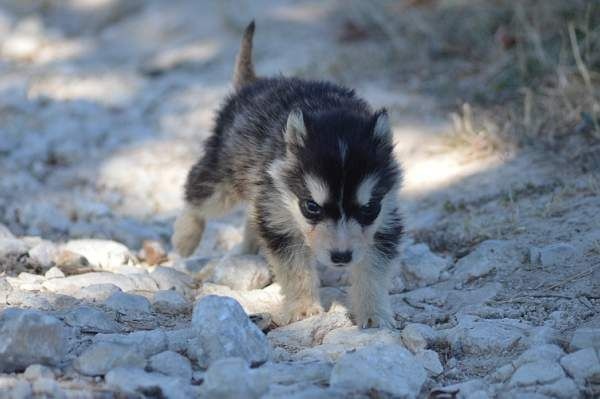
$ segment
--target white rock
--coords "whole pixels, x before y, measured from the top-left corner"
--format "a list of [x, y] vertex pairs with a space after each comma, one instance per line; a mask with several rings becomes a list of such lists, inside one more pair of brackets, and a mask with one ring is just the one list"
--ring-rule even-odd
[[207, 296], [198, 301], [194, 307], [192, 318], [192, 326], [198, 334], [198, 343], [204, 351], [204, 359], [199, 359], [200, 365], [209, 365], [218, 359], [229, 357], [240, 357], [246, 360], [251, 364], [261, 364], [269, 360], [271, 355], [271, 348], [266, 337], [250, 320], [240, 305], [235, 300], [226, 297], [212, 296]]
[[299, 384], [285, 385], [272, 385], [265, 394], [261, 396], [261, 399], [277, 399], [281, 398], [292, 399], [318, 399], [322, 398], [333, 399], [345, 399], [351, 397], [355, 397], [352, 393], [347, 390], [306, 383], [297, 383]]
[[144, 331], [138, 331], [128, 334], [98, 334], [93, 338], [93, 342], [107, 342], [120, 344], [137, 348], [137, 349], [145, 358], [167, 350], [168, 344], [166, 333], [163, 330], [157, 329], [156, 330]]
[[9, 238], [12, 239], [16, 238], [8, 228], [4, 224], [0, 223], [0, 240]]
[[524, 364], [538, 361], [543, 360], [549, 362], [556, 362], [564, 355], [564, 351], [556, 345], [552, 344], [546, 344], [544, 345], [535, 346], [527, 350], [520, 355], [516, 360], [512, 362], [514, 367], [519, 367]]
[[104, 375], [112, 369], [123, 366], [143, 369], [146, 365], [146, 360], [135, 346], [106, 342], [97, 342], [84, 351], [73, 363], [75, 370], [82, 374], [90, 376]]
[[600, 328], [588, 327], [583, 327], [576, 330], [574, 334], [570, 343], [571, 349], [575, 350], [582, 349], [589, 347], [600, 349]]
[[428, 344], [427, 340], [421, 332], [414, 322], [406, 325], [401, 334], [402, 341], [405, 347], [413, 353], [415, 353], [425, 349]]
[[73, 327], [78, 327], [83, 333], [113, 333], [122, 331], [123, 327], [117, 323], [114, 319], [110, 317], [104, 312], [89, 306], [80, 306], [68, 312], [64, 318], [65, 323]]
[[342, 327], [351, 327], [353, 324], [345, 312], [330, 311], [326, 313], [311, 317], [273, 330], [268, 333], [269, 340], [274, 347], [282, 347], [286, 349], [298, 350], [322, 344], [324, 338], [329, 332]]
[[516, 349], [525, 344], [526, 339], [525, 332], [530, 326], [517, 320], [509, 319], [497, 319], [491, 320], [483, 319], [473, 316], [465, 315], [459, 317], [459, 322], [457, 326], [451, 329], [444, 331], [447, 340], [455, 351], [460, 351], [470, 355], [495, 354], [501, 353], [509, 350]]
[[107, 299], [113, 294], [117, 292], [122, 292], [118, 286], [108, 283], [103, 284], [94, 284], [84, 287], [77, 291], [72, 293], [73, 296], [80, 299], [87, 300], [93, 302], [103, 302]]
[[281, 317], [280, 313], [283, 296], [281, 294], [279, 285], [273, 284], [261, 290], [241, 291], [236, 291], [232, 290], [228, 287], [209, 283], [204, 283], [197, 298], [199, 299], [208, 295], [215, 295], [231, 297], [240, 303], [247, 314], [266, 313], [271, 314], [275, 323], [280, 325]]
[[330, 383], [332, 387], [340, 387], [365, 392], [373, 389], [404, 398], [415, 398], [419, 393], [426, 379], [426, 373], [422, 366], [418, 363], [409, 351], [397, 345], [385, 345], [383, 346], [372, 346], [361, 348], [354, 352], [344, 355], [334, 367], [331, 377]]
[[[488, 384], [484, 380], [480, 379], [473, 379], [443, 387], [440, 391], [447, 392], [456, 392], [455, 397], [458, 399], [466, 399], [470, 397], [477, 392], [484, 391], [485, 393], [488, 389]], [[450, 394], [449, 397], [453, 397]]]
[[69, 330], [55, 317], [43, 314], [37, 311], [9, 308], [0, 313], [0, 372], [8, 372], [24, 370], [30, 364], [59, 365], [64, 361], [68, 347]]
[[32, 389], [35, 397], [43, 397], [60, 398], [65, 397], [65, 393], [59, 384], [54, 379], [50, 378], [41, 378], [32, 382]]
[[135, 263], [135, 258], [128, 248], [122, 244], [118, 243], [114, 241], [97, 239], [80, 239], [76, 240], [72, 240], [66, 243], [63, 248], [67, 250], [83, 256], [88, 260], [90, 264], [105, 270], [111, 271], [118, 266]]
[[168, 376], [158, 373], [150, 373], [138, 368], [132, 368], [120, 367], [112, 370], [106, 374], [105, 379], [108, 386], [115, 388], [130, 394], [142, 395], [146, 395], [151, 391], [153, 396], [171, 399], [185, 399], [193, 397], [197, 397], [197, 394], [190, 385], [178, 378]]
[[246, 291], [256, 289], [261, 289], [267, 286], [271, 280], [271, 276], [268, 264], [262, 256], [254, 255], [240, 255], [225, 257], [213, 267], [210, 273], [207, 281], [221, 285], [227, 286], [234, 290], [239, 290]]
[[174, 289], [185, 294], [192, 288], [194, 284], [192, 278], [188, 275], [173, 268], [168, 267], [158, 266], [154, 270], [149, 276], [157, 282], [158, 289], [163, 290], [169, 290]]
[[469, 282], [489, 274], [495, 270], [502, 269], [508, 271], [518, 268], [521, 264], [523, 256], [520, 250], [513, 241], [489, 240], [483, 242], [472, 252], [458, 261], [455, 267], [455, 278], [461, 281]]
[[148, 365], [152, 371], [158, 372], [169, 376], [178, 377], [184, 381], [190, 383], [192, 376], [192, 369], [191, 362], [185, 357], [173, 351], [165, 351], [150, 357]]
[[562, 357], [560, 361], [561, 365], [571, 377], [575, 379], [576, 382], [582, 386], [585, 385], [585, 380], [595, 375], [600, 376], [600, 359], [597, 352], [594, 348], [586, 348]]
[[155, 292], [153, 299], [153, 308], [158, 312], [168, 314], [179, 314], [185, 312], [190, 309], [190, 305], [184, 296], [180, 292], [172, 290], [164, 290]]
[[417, 362], [421, 364], [431, 375], [436, 376], [440, 375], [444, 370], [443, 366], [440, 361], [439, 356], [436, 351], [430, 350], [421, 350], [415, 353], [415, 358]]
[[509, 386], [518, 387], [524, 387], [534, 385], [540, 385], [554, 382], [565, 377], [565, 373], [558, 363], [554, 362], [540, 361], [529, 363], [527, 363], [518, 368], [510, 379]]
[[28, 252], [29, 256], [34, 262], [38, 263], [45, 268], [49, 268], [54, 265], [54, 260], [59, 251], [57, 246], [54, 243], [44, 240], [31, 248]]
[[51, 267], [44, 275], [45, 279], [61, 278], [65, 277], [65, 275], [60, 268], [56, 267]]
[[543, 267], [558, 266], [565, 266], [571, 263], [577, 256], [577, 251], [575, 247], [570, 244], [563, 243], [559, 243], [546, 246], [540, 249], [539, 254], [539, 262]]
[[60, 278], [48, 280], [43, 283], [44, 288], [50, 291], [55, 292], [69, 293], [75, 294], [83, 288], [93, 285], [104, 284], [111, 284], [116, 286], [123, 291], [132, 291], [138, 289], [134, 281], [127, 276], [105, 272], [93, 272], [70, 276], [64, 278]]
[[14, 256], [24, 254], [28, 252], [28, 248], [26, 244], [21, 240], [14, 238], [0, 238], [0, 259], [9, 256]]
[[408, 247], [403, 251], [401, 260], [402, 266], [402, 273], [406, 287], [410, 289], [430, 285], [439, 281], [441, 273], [450, 265], [447, 260], [432, 253], [426, 244], [417, 244]]
[[24, 376], [25, 378], [30, 381], [36, 380], [41, 378], [45, 378], [54, 379], [55, 377], [54, 372], [50, 368], [43, 365], [37, 364], [32, 364], [25, 369]]
[[215, 361], [204, 375], [204, 381], [201, 387], [202, 397], [213, 398], [246, 398], [250, 399], [259, 398], [265, 393], [268, 387], [268, 380], [263, 372], [256, 369], [250, 369], [246, 360], [241, 358], [235, 357], [231, 358], [223, 358]]
[[105, 302], [105, 306], [122, 314], [151, 313], [151, 304], [144, 296], [120, 292], [114, 292]]

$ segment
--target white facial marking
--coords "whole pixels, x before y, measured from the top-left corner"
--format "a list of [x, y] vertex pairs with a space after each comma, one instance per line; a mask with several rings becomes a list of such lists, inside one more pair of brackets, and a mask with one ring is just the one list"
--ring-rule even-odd
[[377, 178], [371, 175], [365, 178], [360, 184], [357, 190], [356, 197], [357, 195], [357, 200], [360, 205], [367, 205], [371, 199], [373, 190], [377, 182]]
[[338, 143], [339, 150], [340, 152], [340, 156], [342, 160], [342, 163], [345, 163], [347, 155], [348, 150], [348, 146], [347, 143], [341, 140], [339, 140]]
[[305, 181], [306, 185], [314, 201], [321, 206], [323, 206], [327, 200], [329, 195], [329, 190], [326, 184], [320, 179], [314, 176], [310, 175], [305, 175]]

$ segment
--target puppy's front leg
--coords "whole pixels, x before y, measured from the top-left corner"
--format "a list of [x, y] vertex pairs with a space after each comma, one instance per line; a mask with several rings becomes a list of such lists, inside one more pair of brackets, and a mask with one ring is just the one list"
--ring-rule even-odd
[[395, 327], [394, 319], [390, 304], [389, 291], [389, 280], [390, 268], [389, 261], [373, 255], [367, 255], [363, 261], [354, 265], [351, 274], [351, 282], [352, 284], [350, 296], [353, 314], [357, 325], [362, 328], [375, 327], [384, 327], [391, 328]]
[[297, 252], [286, 257], [276, 254], [269, 254], [270, 261], [274, 269], [276, 280], [281, 286], [282, 294], [284, 295], [283, 312], [283, 320], [286, 324], [306, 318], [311, 316], [323, 312], [319, 296], [319, 279], [315, 262], [311, 256], [301, 251]]

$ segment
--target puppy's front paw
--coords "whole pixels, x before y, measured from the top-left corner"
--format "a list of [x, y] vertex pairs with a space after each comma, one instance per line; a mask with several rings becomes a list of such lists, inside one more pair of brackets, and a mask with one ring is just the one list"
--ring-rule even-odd
[[307, 318], [318, 314], [323, 313], [323, 308], [319, 303], [315, 302], [302, 302], [300, 303], [288, 303], [284, 305], [284, 310], [283, 319], [286, 325], [287, 324]]
[[364, 329], [369, 328], [387, 328], [391, 329], [396, 328], [396, 323], [392, 316], [387, 314], [366, 313], [361, 315], [357, 315], [356, 319], [356, 323], [359, 327]]

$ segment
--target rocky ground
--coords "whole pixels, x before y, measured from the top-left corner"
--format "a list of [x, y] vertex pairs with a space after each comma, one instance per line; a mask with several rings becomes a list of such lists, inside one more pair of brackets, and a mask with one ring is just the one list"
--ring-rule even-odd
[[[121, 1], [113, 0], [27, 1], [0, 1], [0, 397], [102, 397], [169, 397], [315, 398], [319, 397], [552, 398], [598, 397], [600, 390], [600, 179], [546, 153], [524, 149], [480, 154], [447, 142], [448, 121], [435, 96], [421, 94], [409, 80], [401, 84], [369, 67], [379, 55], [377, 40], [346, 44], [348, 10], [337, 2]], [[285, 326], [279, 326], [280, 293], [262, 256], [234, 256], [230, 252], [241, 239], [243, 210], [209, 224], [204, 240], [192, 258], [179, 259], [168, 251], [174, 213], [181, 207], [181, 186], [188, 168], [200, 154], [215, 108], [226, 94], [240, 32], [252, 15], [257, 17], [256, 62], [259, 71], [335, 79], [352, 85], [376, 106], [388, 106], [394, 123], [398, 152], [406, 171], [404, 194], [408, 233], [391, 292], [398, 330], [356, 329], [346, 311], [347, 277], [343, 271], [322, 270], [324, 314]]]

